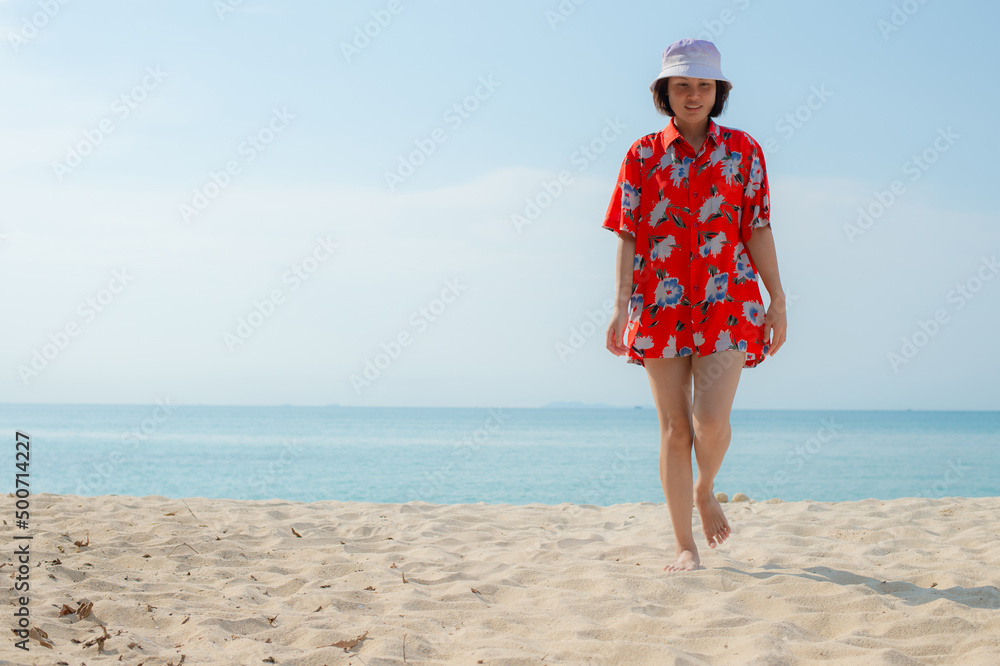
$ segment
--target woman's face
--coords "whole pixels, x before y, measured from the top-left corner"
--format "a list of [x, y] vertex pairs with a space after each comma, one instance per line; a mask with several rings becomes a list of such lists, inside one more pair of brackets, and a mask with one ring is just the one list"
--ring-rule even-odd
[[716, 91], [716, 79], [692, 78], [675, 76], [668, 79], [668, 98], [671, 108], [678, 119], [688, 123], [699, 123], [707, 119], [715, 103]]

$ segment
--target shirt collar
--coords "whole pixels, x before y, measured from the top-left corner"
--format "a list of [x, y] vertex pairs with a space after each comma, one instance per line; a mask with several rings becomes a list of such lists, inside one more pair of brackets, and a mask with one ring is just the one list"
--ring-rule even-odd
[[[674, 117], [671, 117], [669, 122], [662, 132], [664, 151], [677, 139], [681, 137], [681, 135], [674, 125]], [[707, 138], [713, 140], [716, 146], [721, 145], [722, 141], [721, 129], [713, 119], [709, 118], [708, 134]], [[696, 150], [701, 147], [692, 147]]]

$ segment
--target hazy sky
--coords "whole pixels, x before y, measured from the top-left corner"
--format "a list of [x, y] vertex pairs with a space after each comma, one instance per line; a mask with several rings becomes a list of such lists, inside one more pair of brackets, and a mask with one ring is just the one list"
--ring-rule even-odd
[[722, 53], [722, 70], [735, 84], [727, 111], [717, 122], [749, 132], [765, 147], [780, 273], [789, 300], [788, 339], [780, 352], [742, 375], [735, 408], [997, 409], [1000, 241], [992, 181], [997, 151], [998, 5], [985, 2], [605, 2], [151, 2], [0, 2], [2, 117], [0, 125], [0, 261], [4, 322], [0, 402], [283, 404], [537, 406], [554, 400], [652, 405], [646, 372], [603, 348], [609, 302], [614, 290], [616, 236], [600, 228], [624, 153], [635, 139], [665, 127], [648, 90], [667, 44], [684, 37], [712, 38]]

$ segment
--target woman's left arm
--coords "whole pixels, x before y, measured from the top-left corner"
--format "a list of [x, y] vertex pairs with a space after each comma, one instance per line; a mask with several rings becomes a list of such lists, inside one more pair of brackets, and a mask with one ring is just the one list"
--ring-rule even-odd
[[773, 356], [785, 341], [787, 327], [785, 294], [781, 285], [772, 231], [769, 224], [753, 230], [746, 244], [761, 280], [764, 284], [770, 298], [770, 304], [765, 316], [764, 340], [770, 340], [768, 355]]

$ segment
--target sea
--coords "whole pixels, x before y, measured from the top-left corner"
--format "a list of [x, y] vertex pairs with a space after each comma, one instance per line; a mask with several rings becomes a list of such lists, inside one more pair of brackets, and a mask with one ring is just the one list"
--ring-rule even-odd
[[[484, 408], [247, 406], [174, 405], [160, 402], [146, 405], [0, 404], [0, 430], [8, 443], [0, 476], [3, 492], [15, 492], [17, 477], [35, 493], [260, 499], [303, 501], [333, 500], [382, 503], [593, 504], [665, 502], [659, 476], [659, 425], [654, 408]], [[959, 411], [732, 410], [732, 438], [715, 482], [715, 492], [742, 493], [755, 500], [849, 501], [872, 498], [997, 496], [1000, 492], [1000, 411]], [[28, 464], [16, 453], [30, 449]]]

